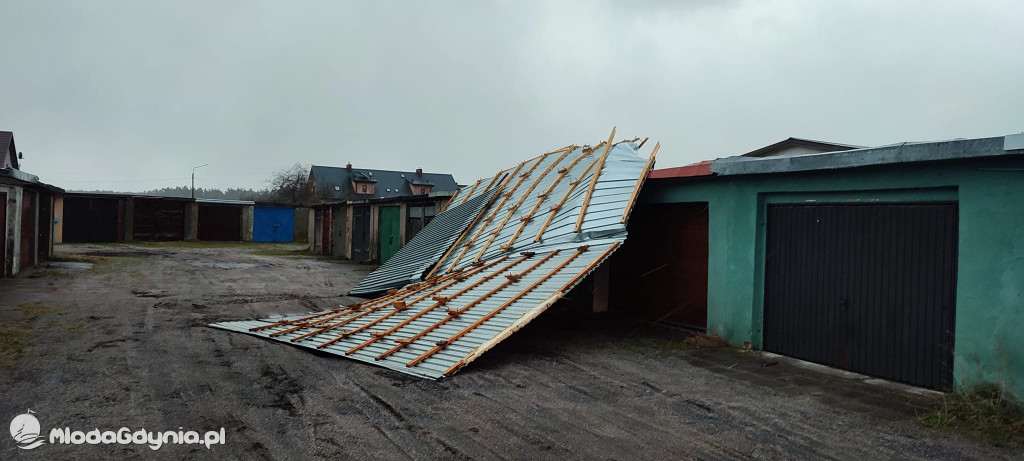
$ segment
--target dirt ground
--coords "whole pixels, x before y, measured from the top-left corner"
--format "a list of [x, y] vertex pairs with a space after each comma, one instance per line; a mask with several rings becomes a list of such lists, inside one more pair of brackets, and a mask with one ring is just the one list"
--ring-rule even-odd
[[827, 370], [784, 358], [732, 349], [685, 350], [682, 332], [640, 325], [609, 314], [582, 315], [564, 306], [553, 310], [451, 378], [435, 382], [246, 335], [210, 328], [208, 323], [330, 308], [354, 300], [343, 295], [372, 268], [314, 257], [273, 255], [298, 246], [251, 245], [211, 248], [184, 248], [154, 245], [61, 245], [57, 254], [92, 254], [104, 259], [94, 264], [52, 264], [0, 282], [0, 328], [7, 335], [4, 368], [0, 368], [0, 418], [11, 418], [31, 408], [46, 435], [54, 427], [85, 431], [147, 428], [152, 431], [225, 429], [226, 442], [208, 449], [194, 445], [166, 445], [156, 452], [139, 445], [46, 445], [20, 451], [9, 437], [0, 442], [0, 459], [134, 458], [255, 459], [506, 459], [929, 458], [1013, 458], [1021, 455], [972, 438], [925, 429], [914, 422], [915, 415], [941, 398], [937, 394]]

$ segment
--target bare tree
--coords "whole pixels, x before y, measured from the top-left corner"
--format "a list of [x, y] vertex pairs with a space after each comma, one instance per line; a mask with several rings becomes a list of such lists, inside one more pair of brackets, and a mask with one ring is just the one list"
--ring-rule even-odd
[[285, 201], [289, 203], [299, 203], [307, 199], [307, 187], [309, 171], [309, 167], [296, 163], [291, 167], [275, 172], [268, 181], [271, 195], [274, 200]]

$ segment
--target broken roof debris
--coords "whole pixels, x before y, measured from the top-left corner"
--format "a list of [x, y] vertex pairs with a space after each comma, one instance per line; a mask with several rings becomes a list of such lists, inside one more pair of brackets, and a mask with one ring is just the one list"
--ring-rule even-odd
[[[608, 139], [593, 147], [572, 145], [542, 155], [482, 179], [453, 196], [442, 213], [421, 232], [431, 238], [415, 239], [392, 258], [402, 262], [383, 266], [352, 292], [374, 292], [390, 285], [417, 281], [372, 300], [318, 313], [271, 319], [217, 323], [214, 327], [248, 333], [375, 364], [417, 376], [435, 379], [453, 374], [545, 311], [606, 259], [627, 237], [625, 222], [659, 148], [657, 144], [647, 159], [640, 157], [638, 139], [613, 143], [614, 129]], [[417, 256], [427, 260], [415, 263]]]

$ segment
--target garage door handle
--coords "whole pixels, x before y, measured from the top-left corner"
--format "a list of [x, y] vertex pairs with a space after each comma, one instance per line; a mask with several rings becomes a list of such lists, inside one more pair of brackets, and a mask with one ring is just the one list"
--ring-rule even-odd
[[846, 311], [849, 307], [849, 303], [848, 299], [844, 298], [841, 298], [840, 302], [840, 306], [841, 310]]

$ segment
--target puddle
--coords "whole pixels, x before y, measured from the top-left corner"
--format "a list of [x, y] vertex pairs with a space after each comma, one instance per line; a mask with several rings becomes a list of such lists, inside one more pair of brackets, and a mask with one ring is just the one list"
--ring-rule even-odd
[[189, 264], [194, 266], [201, 267], [224, 269], [244, 269], [267, 268], [272, 266], [268, 264], [244, 263], [218, 262], [201, 262], [190, 262]]
[[93, 263], [83, 262], [48, 262], [45, 267], [59, 270], [76, 271], [80, 271], [92, 269], [95, 265]]

